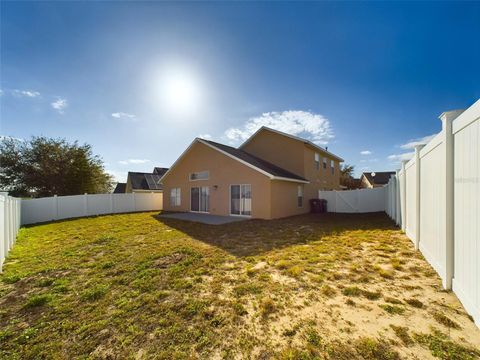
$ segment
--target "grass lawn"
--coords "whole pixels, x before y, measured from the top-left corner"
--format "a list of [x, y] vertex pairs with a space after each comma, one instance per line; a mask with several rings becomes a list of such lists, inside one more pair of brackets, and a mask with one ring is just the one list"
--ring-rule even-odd
[[308, 215], [273, 221], [254, 220], [219, 226], [212, 226], [157, 218], [155, 212], [96, 217], [51, 223], [22, 229], [0, 277], [0, 359], [87, 359], [170, 359], [197, 358], [306, 359], [476, 359], [480, 357], [480, 333], [453, 293], [442, 291], [440, 279], [409, 241], [384, 214], [334, 215]]

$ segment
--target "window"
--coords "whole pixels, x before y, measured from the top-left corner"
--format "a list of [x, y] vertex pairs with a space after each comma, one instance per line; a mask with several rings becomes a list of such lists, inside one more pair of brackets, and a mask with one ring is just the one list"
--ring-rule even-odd
[[335, 170], [334, 166], [334, 162], [335, 161], [331, 160], [331, 172], [333, 176]]
[[203, 212], [208, 213], [209, 211], [209, 187], [195, 187], [191, 188], [191, 211], [196, 212]]
[[327, 167], [327, 159], [325, 158], [323, 158], [323, 169], [326, 169]]
[[319, 170], [320, 166], [320, 155], [319, 153], [315, 153], [315, 165], [317, 170]]
[[299, 207], [303, 207], [303, 185], [298, 185], [297, 190], [297, 206]]
[[172, 188], [170, 192], [170, 205], [173, 206], [180, 206], [181, 204], [181, 189], [179, 188]]
[[252, 206], [251, 184], [242, 184], [240, 185], [230, 185], [230, 213], [233, 215], [238, 215], [251, 216]]
[[209, 171], [200, 171], [202, 172], [198, 172], [190, 173], [189, 178], [190, 181], [203, 180], [208, 180], [209, 178]]

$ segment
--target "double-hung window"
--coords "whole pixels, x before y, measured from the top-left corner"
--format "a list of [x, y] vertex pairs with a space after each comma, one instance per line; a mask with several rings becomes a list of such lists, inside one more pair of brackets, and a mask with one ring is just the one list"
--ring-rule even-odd
[[315, 166], [318, 171], [320, 168], [320, 155], [319, 153], [315, 153]]
[[334, 162], [335, 161], [331, 160], [331, 165], [330, 163], [331, 167], [331, 174], [333, 175], [335, 171]]
[[170, 192], [170, 205], [173, 206], [180, 206], [181, 204], [181, 188], [172, 188]]
[[297, 206], [299, 207], [303, 207], [303, 185], [298, 185], [297, 190]]
[[326, 169], [327, 167], [327, 159], [325, 158], [323, 158], [323, 169]]

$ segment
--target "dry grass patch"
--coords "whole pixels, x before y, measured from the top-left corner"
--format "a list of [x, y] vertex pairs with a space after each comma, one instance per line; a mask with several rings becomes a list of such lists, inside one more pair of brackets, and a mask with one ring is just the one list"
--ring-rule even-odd
[[[384, 214], [342, 214], [307, 215], [272, 221], [255, 220], [219, 226], [213, 226], [156, 217], [155, 212], [97, 217], [43, 224], [22, 229], [0, 277], [0, 359], [70, 358], [243, 359], [426, 359], [438, 356], [450, 359], [474, 359], [478, 354], [471, 349], [480, 348], [480, 334], [452, 293], [440, 291], [441, 283], [428, 264]], [[433, 329], [440, 324], [448, 330], [448, 335]], [[428, 299], [428, 309], [419, 299]]]

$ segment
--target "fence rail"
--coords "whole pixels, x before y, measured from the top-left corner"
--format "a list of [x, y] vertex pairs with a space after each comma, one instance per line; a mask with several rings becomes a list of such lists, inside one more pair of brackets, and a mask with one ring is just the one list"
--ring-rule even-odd
[[10, 196], [5, 192], [0, 192], [0, 274], [2, 271], [3, 263], [9, 251], [15, 242], [17, 234], [21, 224], [21, 200]]
[[441, 277], [443, 286], [454, 291], [466, 309], [480, 327], [480, 137], [480, 100], [464, 111], [447, 112], [441, 115], [442, 131], [427, 144], [415, 147], [415, 156], [409, 161], [404, 161], [401, 169], [390, 180], [386, 188], [386, 200], [385, 211], [402, 229]]

